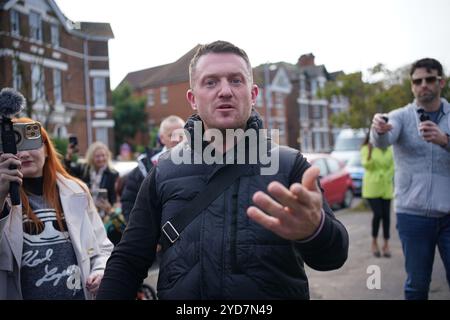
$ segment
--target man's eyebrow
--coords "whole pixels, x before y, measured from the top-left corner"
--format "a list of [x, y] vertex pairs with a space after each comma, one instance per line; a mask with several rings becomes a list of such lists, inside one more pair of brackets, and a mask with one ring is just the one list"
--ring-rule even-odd
[[231, 77], [248, 77], [249, 75], [245, 73], [241, 72], [235, 72], [231, 73], [212, 73], [206, 74], [201, 77], [201, 79], [214, 78], [219, 78], [224, 76], [228, 78]]

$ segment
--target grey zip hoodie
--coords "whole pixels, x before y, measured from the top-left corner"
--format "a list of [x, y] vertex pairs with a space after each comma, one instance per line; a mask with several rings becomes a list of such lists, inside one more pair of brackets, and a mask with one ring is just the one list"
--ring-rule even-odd
[[[450, 143], [444, 147], [424, 141], [418, 129], [420, 121], [417, 111], [418, 105], [414, 102], [404, 107], [395, 110], [389, 113], [389, 122], [394, 128], [386, 134], [380, 135], [371, 129], [371, 142], [378, 147], [385, 147], [392, 144], [394, 153], [395, 171], [395, 209], [397, 213], [404, 213], [432, 217], [440, 217], [450, 214]], [[443, 132], [450, 136], [450, 104], [442, 98], [444, 115], [440, 118], [438, 125]]]

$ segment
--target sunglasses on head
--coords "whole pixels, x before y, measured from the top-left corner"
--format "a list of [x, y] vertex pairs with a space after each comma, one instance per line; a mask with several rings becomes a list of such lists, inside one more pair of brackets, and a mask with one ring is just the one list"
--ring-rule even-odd
[[426, 83], [427, 84], [432, 84], [436, 83], [437, 80], [441, 80], [442, 78], [443, 77], [435, 76], [428, 76], [428, 77], [412, 79], [411, 80], [412, 83], [417, 86], [422, 84], [423, 82], [424, 79]]

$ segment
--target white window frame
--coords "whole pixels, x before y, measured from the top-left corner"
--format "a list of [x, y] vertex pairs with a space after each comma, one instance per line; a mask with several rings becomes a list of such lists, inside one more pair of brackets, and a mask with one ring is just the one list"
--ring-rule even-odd
[[10, 12], [10, 21], [11, 35], [19, 36], [20, 34], [20, 16], [19, 12], [13, 9]]
[[95, 128], [95, 135], [96, 141], [98, 141], [102, 142], [107, 146], [109, 145], [108, 128], [106, 127], [99, 127]]
[[306, 130], [302, 130], [301, 137], [301, 142], [302, 140], [301, 146], [301, 150], [302, 152], [306, 152], [310, 150], [310, 143], [309, 132]]
[[160, 90], [160, 102], [162, 105], [167, 104], [168, 104], [169, 101], [168, 96], [168, 88], [166, 87], [161, 87]]
[[330, 148], [329, 133], [330, 132], [325, 132], [323, 133], [324, 145], [324, 149], [328, 151]]
[[53, 89], [54, 101], [55, 105], [59, 105], [62, 104], [62, 84], [61, 71], [56, 69], [53, 69]]
[[300, 104], [300, 119], [304, 121], [309, 120], [309, 105], [307, 104]]
[[45, 90], [45, 75], [43, 66], [39, 64], [33, 64], [32, 67], [31, 77], [32, 93], [32, 100], [35, 101], [39, 100], [44, 98]]
[[280, 137], [284, 137], [286, 134], [286, 127], [285, 122], [281, 121], [279, 121], [278, 124], [279, 135]]
[[[42, 20], [40, 13], [30, 10], [29, 19], [29, 23], [30, 39], [31, 39], [42, 42], [43, 39]], [[32, 18], [35, 16], [36, 20]]]
[[93, 80], [94, 101], [94, 108], [97, 109], [105, 109], [107, 105], [106, 88], [106, 79], [103, 77], [94, 77]]
[[13, 83], [13, 88], [18, 91], [21, 91], [22, 87], [22, 76], [19, 71], [19, 67], [18, 62], [14, 56], [12, 59]]
[[314, 104], [312, 106], [312, 119], [322, 119], [322, 107], [320, 105]]
[[283, 93], [279, 92], [276, 92], [275, 95], [275, 108], [280, 109], [282, 109], [284, 106], [284, 97]]
[[312, 97], [316, 97], [317, 93], [318, 87], [317, 79], [311, 79], [310, 83], [311, 87], [311, 95]]
[[314, 131], [313, 134], [314, 143], [314, 147], [315, 151], [322, 151], [323, 149], [322, 132], [318, 131]]
[[153, 89], [151, 89], [147, 91], [147, 106], [151, 107], [155, 105], [155, 93]]
[[60, 43], [60, 41], [59, 26], [56, 24], [51, 24], [50, 28], [51, 34], [51, 44], [55, 47], [59, 47]]
[[306, 80], [304, 76], [302, 76], [304, 75], [300, 76], [300, 85], [299, 83], [300, 89], [300, 96], [301, 98], [305, 98], [307, 97], [306, 90]]

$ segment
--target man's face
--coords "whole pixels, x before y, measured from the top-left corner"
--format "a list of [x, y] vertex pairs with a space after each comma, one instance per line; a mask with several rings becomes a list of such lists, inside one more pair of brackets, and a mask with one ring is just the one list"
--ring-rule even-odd
[[237, 55], [229, 53], [210, 53], [201, 57], [198, 61], [193, 74], [193, 87], [187, 92], [187, 98], [194, 110], [196, 110], [203, 121], [206, 130], [214, 128], [219, 130], [240, 128], [245, 129], [246, 123], [250, 115], [252, 106], [254, 105], [258, 91], [258, 87], [251, 82], [250, 72], [244, 59]]
[[414, 71], [411, 77], [412, 85], [412, 92], [417, 101], [421, 104], [427, 104], [431, 102], [440, 97], [441, 91], [445, 84], [444, 80], [439, 78], [437, 70], [431, 70], [428, 72], [426, 68], [419, 68]]
[[179, 135], [183, 133], [183, 129], [184, 125], [181, 123], [176, 122], [178, 123], [174, 123], [168, 124], [166, 125], [163, 131], [160, 135], [161, 142], [163, 143], [166, 148], [170, 149], [177, 145], [183, 138], [183, 135]]

